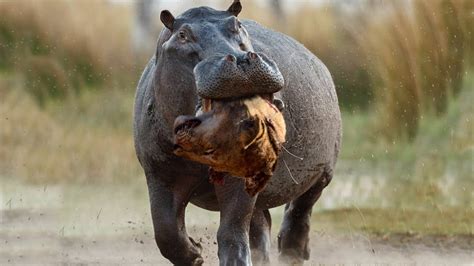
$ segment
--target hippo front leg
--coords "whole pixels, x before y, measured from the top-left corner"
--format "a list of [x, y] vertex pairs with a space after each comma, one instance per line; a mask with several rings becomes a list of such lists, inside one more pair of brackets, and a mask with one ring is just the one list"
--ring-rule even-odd
[[215, 188], [220, 210], [220, 225], [217, 233], [218, 247], [218, 254], [220, 265], [251, 265], [251, 256], [249, 244], [249, 229], [253, 211], [257, 196], [252, 197], [245, 191], [244, 180], [238, 178], [227, 176], [223, 184], [215, 184]]
[[185, 229], [185, 208], [189, 200], [189, 196], [192, 191], [192, 187], [180, 186], [178, 190], [166, 185], [156, 179], [156, 177], [147, 175], [147, 181], [148, 185], [155, 239], [162, 255], [171, 261], [174, 265], [202, 265], [204, 259], [200, 256], [202, 249], [201, 245], [188, 236]]

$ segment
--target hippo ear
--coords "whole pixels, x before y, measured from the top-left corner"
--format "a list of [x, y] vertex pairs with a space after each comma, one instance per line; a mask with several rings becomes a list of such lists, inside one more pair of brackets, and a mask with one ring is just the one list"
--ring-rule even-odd
[[160, 19], [165, 26], [167, 28], [172, 31], [175, 20], [174, 16], [172, 15], [170, 11], [166, 10], [163, 10], [160, 15]]
[[232, 4], [227, 10], [229, 12], [233, 15], [237, 17], [241, 11], [242, 10], [242, 6], [240, 2], [240, 0], [234, 0]]

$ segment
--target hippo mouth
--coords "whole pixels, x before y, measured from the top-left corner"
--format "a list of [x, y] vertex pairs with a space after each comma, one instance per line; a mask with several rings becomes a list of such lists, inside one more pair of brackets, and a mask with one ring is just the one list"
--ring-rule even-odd
[[220, 55], [210, 57], [198, 63], [194, 69], [194, 73], [197, 91], [197, 93], [200, 97], [210, 99], [219, 99], [243, 97], [261, 94], [271, 94], [280, 91], [284, 86], [284, 78], [275, 62], [262, 53], [248, 52], [238, 57], [231, 55], [224, 56]]

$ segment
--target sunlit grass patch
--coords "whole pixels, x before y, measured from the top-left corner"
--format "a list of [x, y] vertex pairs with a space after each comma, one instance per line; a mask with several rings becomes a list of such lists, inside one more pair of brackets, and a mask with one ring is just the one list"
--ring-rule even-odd
[[432, 210], [402, 209], [389, 208], [383, 209], [366, 209], [352, 208], [315, 212], [312, 219], [314, 228], [318, 230], [327, 230], [348, 233], [359, 231], [375, 234], [414, 234], [431, 235], [438, 234], [442, 235], [463, 234], [472, 236], [474, 233], [474, 226], [472, 222], [474, 219], [474, 210], [471, 206], [467, 208], [436, 208]]

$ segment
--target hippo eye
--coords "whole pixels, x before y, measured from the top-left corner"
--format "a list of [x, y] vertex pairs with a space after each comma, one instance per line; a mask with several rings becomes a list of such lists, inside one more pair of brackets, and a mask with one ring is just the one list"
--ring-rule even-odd
[[185, 32], [184, 31], [180, 31], [178, 34], [178, 38], [183, 41], [186, 41], [187, 40], [187, 36]]
[[236, 20], [234, 20], [234, 23], [232, 27], [231, 26], [231, 31], [235, 34], [239, 34], [242, 27], [242, 25], [240, 21]]

